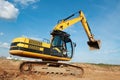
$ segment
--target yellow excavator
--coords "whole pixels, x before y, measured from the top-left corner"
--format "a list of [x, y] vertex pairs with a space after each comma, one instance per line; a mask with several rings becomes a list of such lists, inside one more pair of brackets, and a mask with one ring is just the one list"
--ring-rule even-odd
[[50, 43], [41, 41], [34, 40], [29, 38], [22, 37], [16, 38], [12, 41], [10, 49], [10, 54], [24, 57], [33, 58], [37, 58], [43, 60], [41, 61], [29, 61], [23, 62], [20, 66], [20, 71], [24, 73], [31, 73], [48, 74], [54, 74], [67, 75], [82, 76], [84, 71], [83, 71], [82, 67], [76, 66], [74, 65], [61, 62], [57, 62], [60, 61], [70, 61], [72, 59], [74, 51], [76, 44], [72, 42], [72, 40], [70, 38], [70, 34], [64, 32], [65, 29], [70, 27], [72, 25], [78, 22], [81, 22], [84, 29], [86, 33], [89, 40], [87, 43], [89, 45], [90, 49], [90, 50], [99, 49], [100, 49], [100, 40], [95, 40], [93, 34], [91, 32], [90, 28], [86, 19], [82, 11], [78, 11], [79, 15], [78, 17], [73, 17], [78, 13], [75, 13], [64, 19], [60, 20], [58, 24], [54, 27], [52, 32], [51, 33], [51, 38]]

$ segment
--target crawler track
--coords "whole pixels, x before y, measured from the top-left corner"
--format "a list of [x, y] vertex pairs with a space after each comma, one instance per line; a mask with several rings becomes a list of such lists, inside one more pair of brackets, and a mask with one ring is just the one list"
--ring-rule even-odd
[[82, 77], [83, 73], [84, 73], [84, 71], [82, 67], [79, 67], [77, 66], [64, 63], [52, 62], [47, 61], [43, 61], [41, 62], [24, 62], [20, 65], [20, 69], [21, 73], [30, 73], [35, 74], [33, 73], [37, 74], [35, 73], [40, 74], [53, 74], [66, 76], [69, 75], [78, 77]]

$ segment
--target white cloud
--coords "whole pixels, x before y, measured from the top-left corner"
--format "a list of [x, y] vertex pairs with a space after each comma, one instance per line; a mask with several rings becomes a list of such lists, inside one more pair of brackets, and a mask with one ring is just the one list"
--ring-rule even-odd
[[5, 34], [2, 32], [0, 32], [0, 36], [3, 36]]
[[9, 48], [9, 43], [3, 42], [5, 43], [0, 42], [0, 48]]
[[15, 3], [18, 3], [24, 6], [29, 6], [27, 5], [35, 3], [41, 0], [14, 0]]
[[24, 37], [29, 38], [35, 40], [42, 41], [43, 39], [39, 37], [35, 37], [35, 34], [33, 38], [33, 36], [29, 36], [23, 35], [21, 36]]
[[69, 27], [70, 28], [65, 29], [65, 31], [71, 34], [72, 33], [76, 33], [78, 31], [74, 28], [78, 26], [73, 25]]
[[33, 4], [32, 9], [37, 9], [38, 5], [34, 5]]
[[112, 49], [114, 50], [110, 50], [106, 52], [107, 54], [114, 53], [112, 54], [117, 53], [117, 55], [120, 51], [120, 49]]
[[93, 21], [96, 27], [97, 27], [96, 30], [100, 32], [97, 32], [99, 37], [100, 40], [101, 38], [101, 44], [102, 44], [101, 48], [102, 48], [100, 51], [100, 53], [107, 54], [113, 54], [118, 53], [119, 55], [120, 51], [120, 45], [118, 44], [120, 40], [120, 36], [119, 38], [120, 34], [119, 31], [120, 27], [119, 29], [120, 21], [119, 23], [120, 19], [120, 15], [119, 17], [120, 11], [120, 2], [117, 2], [113, 8], [113, 6], [109, 7], [107, 6], [103, 6], [107, 9], [105, 10], [107, 11], [103, 10], [101, 11], [105, 11], [104, 13], [97, 17], [96, 16], [96, 20], [94, 21]]
[[15, 6], [11, 3], [5, 0], [0, 0], [0, 18], [5, 19], [16, 19], [18, 15], [19, 11], [16, 7], [15, 9]]

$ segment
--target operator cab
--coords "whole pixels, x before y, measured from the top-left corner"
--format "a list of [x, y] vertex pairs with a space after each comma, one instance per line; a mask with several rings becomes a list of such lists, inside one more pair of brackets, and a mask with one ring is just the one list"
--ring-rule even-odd
[[53, 37], [51, 44], [51, 54], [55, 56], [68, 58], [72, 58], [73, 54], [73, 51], [74, 47], [72, 42], [69, 36], [71, 36], [65, 32], [56, 30], [51, 33], [51, 34]]

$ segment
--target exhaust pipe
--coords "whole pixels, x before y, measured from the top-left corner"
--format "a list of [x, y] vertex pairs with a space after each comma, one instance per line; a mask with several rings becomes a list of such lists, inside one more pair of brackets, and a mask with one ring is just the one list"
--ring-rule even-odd
[[90, 50], [95, 50], [100, 49], [100, 40], [97, 40], [93, 41], [88, 41], [87, 43], [89, 47]]

